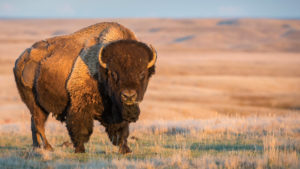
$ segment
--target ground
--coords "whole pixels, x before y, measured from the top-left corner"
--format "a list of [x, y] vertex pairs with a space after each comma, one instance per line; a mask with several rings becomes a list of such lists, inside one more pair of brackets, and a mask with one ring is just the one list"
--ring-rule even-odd
[[83, 154], [73, 154], [73, 148], [68, 143], [70, 139], [66, 130], [65, 125], [50, 117], [46, 127], [46, 133], [50, 142], [55, 147], [55, 152], [48, 152], [41, 149], [33, 150], [31, 145], [30, 116], [26, 107], [21, 101], [16, 88], [12, 72], [15, 60], [25, 48], [29, 47], [36, 41], [58, 35], [71, 33], [83, 27], [103, 20], [98, 19], [86, 20], [4, 20], [0, 21], [0, 104], [0, 166], [7, 168], [300, 168], [300, 86], [300, 21], [296, 20], [245, 19], [235, 20], [205, 19], [129, 19], [115, 20], [132, 29], [142, 41], [152, 44], [158, 50], [157, 72], [150, 82], [145, 98], [141, 105], [142, 112], [139, 121], [130, 127], [129, 144], [134, 153], [126, 155], [120, 155], [117, 148], [110, 143], [102, 127], [97, 122], [90, 141], [86, 146], [88, 151]]

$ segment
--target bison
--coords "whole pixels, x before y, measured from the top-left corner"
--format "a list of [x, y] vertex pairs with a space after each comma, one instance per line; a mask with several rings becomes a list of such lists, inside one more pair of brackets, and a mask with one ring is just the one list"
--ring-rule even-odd
[[98, 120], [103, 125], [108, 136], [113, 145], [119, 146], [119, 152], [124, 154], [131, 152], [127, 144], [127, 139], [129, 135], [129, 124], [137, 121], [140, 113], [139, 103], [142, 101], [150, 78], [155, 72], [155, 65], [157, 57], [156, 50], [151, 46], [137, 40], [135, 34], [127, 28], [117, 23], [111, 22], [104, 22], [87, 27], [69, 35], [58, 36], [37, 42], [23, 52], [15, 62], [15, 66], [13, 70], [18, 90], [23, 102], [26, 104], [31, 114], [31, 126], [33, 143], [33, 147], [42, 147], [47, 150], [53, 150], [45, 135], [45, 123], [50, 112], [58, 120], [65, 123], [76, 153], [81, 153], [85, 152], [84, 143], [88, 142], [89, 138], [93, 131], [94, 120]]

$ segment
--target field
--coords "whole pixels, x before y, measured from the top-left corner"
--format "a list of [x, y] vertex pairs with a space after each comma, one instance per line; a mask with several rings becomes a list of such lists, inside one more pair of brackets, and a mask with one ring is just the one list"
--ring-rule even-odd
[[50, 152], [39, 149], [33, 150], [31, 145], [30, 114], [18, 95], [12, 73], [15, 59], [36, 41], [58, 35], [71, 33], [83, 27], [104, 20], [102, 19], [68, 20], [9, 20], [1, 19], [0, 24], [0, 163], [1, 168], [300, 168], [300, 28], [300, 20], [245, 19], [233, 20], [209, 19], [113, 19], [132, 29], [142, 41], [150, 43], [158, 50], [157, 74], [151, 79], [144, 101], [140, 104], [142, 112], [139, 121], [130, 126], [129, 146], [133, 149], [133, 153], [125, 155], [118, 154], [118, 149], [109, 142], [103, 127], [96, 123], [94, 131], [90, 141], [86, 144], [87, 152], [83, 154], [75, 154], [64, 124], [58, 122], [50, 116], [46, 128], [46, 134], [55, 151]]

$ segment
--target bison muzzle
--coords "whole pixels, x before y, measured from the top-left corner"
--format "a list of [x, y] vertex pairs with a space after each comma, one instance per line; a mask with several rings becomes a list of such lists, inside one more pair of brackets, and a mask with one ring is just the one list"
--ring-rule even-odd
[[15, 80], [21, 97], [23, 101], [27, 106], [31, 114], [31, 125], [33, 144], [34, 147], [43, 147], [48, 150], [53, 150], [45, 135], [45, 123], [50, 112], [60, 121], [65, 122], [76, 153], [85, 152], [84, 143], [88, 142], [89, 138], [93, 131], [94, 120], [97, 120], [104, 126], [109, 138], [113, 144], [119, 146], [120, 153], [129, 153], [131, 151], [127, 144], [127, 139], [129, 135], [129, 123], [137, 121], [140, 113], [139, 103], [142, 101], [150, 78], [155, 72], [155, 65], [157, 57], [156, 50], [151, 46], [137, 40], [133, 32], [121, 25], [116, 23], [105, 22], [96, 24], [80, 30], [70, 35], [59, 36], [40, 41], [34, 44], [23, 52], [16, 61], [14, 69]]

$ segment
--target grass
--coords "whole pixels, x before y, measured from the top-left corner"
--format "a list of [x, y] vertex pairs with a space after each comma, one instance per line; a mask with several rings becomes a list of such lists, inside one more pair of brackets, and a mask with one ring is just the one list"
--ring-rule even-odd
[[48, 137], [55, 149], [54, 153], [39, 149], [33, 150], [31, 146], [31, 136], [29, 128], [29, 124], [19, 124], [19, 128], [14, 125], [10, 128], [7, 126], [2, 125], [0, 141], [0, 165], [3, 168], [299, 168], [300, 142], [300, 126], [297, 119], [300, 116], [295, 116], [245, 117], [219, 117], [215, 119], [199, 120], [173, 121], [164, 121], [152, 122], [142, 121], [131, 126], [131, 133], [129, 139], [129, 145], [134, 152], [126, 155], [120, 155], [117, 148], [110, 143], [102, 127], [97, 125], [90, 140], [86, 145], [87, 152], [83, 154], [74, 154], [72, 146], [62, 146], [62, 143], [69, 140], [66, 130], [62, 124], [51, 122], [47, 125]]

